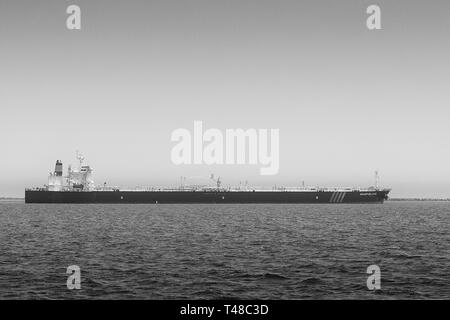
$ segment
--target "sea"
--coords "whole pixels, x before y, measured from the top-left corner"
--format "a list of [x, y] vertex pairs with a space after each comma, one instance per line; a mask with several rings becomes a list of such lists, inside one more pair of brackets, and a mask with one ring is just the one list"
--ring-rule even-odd
[[[181, 205], [26, 204], [21, 201], [1, 201], [0, 206], [0, 299], [287, 299], [450, 299], [450, 201], [388, 201], [383, 204], [309, 204]], [[72, 265], [79, 267], [80, 289], [69, 289], [67, 284], [73, 269]], [[379, 289], [367, 286], [372, 273], [370, 266], [379, 268]]]

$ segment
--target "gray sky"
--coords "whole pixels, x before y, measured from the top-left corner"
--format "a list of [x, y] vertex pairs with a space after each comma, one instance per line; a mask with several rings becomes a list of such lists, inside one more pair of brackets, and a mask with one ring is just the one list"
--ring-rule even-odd
[[[380, 170], [382, 184], [393, 188], [392, 196], [450, 197], [450, 109], [450, 1], [273, 1], [259, 0], [98, 1], [33, 1], [1, 0], [0, 5], [0, 196], [23, 196], [24, 187], [43, 185], [57, 158], [75, 165], [74, 150], [81, 150], [94, 168], [96, 182], [130, 186], [141, 185], [178, 185], [180, 175], [188, 177], [188, 182], [199, 182], [198, 176], [220, 175], [225, 185], [247, 180], [253, 185], [266, 186], [279, 185], [296, 186], [304, 179], [307, 185], [339, 186], [367, 186], [373, 184], [373, 170]], [[170, 159], [172, 130], [183, 127], [192, 130], [194, 120], [202, 120], [206, 128], [280, 128], [280, 170], [277, 176], [259, 176], [259, 166], [175, 166]], [[80, 5], [82, 12], [82, 31], [66, 30], [66, 7], [71, 4]], [[369, 31], [365, 25], [367, 5], [380, 4], [383, 30]]]

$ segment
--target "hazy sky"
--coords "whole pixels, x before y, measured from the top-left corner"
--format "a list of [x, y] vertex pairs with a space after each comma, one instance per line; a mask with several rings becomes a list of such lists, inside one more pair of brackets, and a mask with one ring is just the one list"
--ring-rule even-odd
[[[0, 0], [0, 196], [23, 196], [24, 187], [44, 185], [56, 159], [75, 164], [75, 150], [81, 150], [94, 168], [96, 182], [130, 186], [141, 185], [178, 185], [180, 175], [187, 176], [187, 182], [197, 183], [212, 172], [221, 176], [225, 185], [247, 180], [253, 185], [266, 186], [278, 185], [295, 186], [304, 180], [307, 185], [339, 186], [368, 186], [373, 184], [373, 171], [380, 171], [382, 185], [393, 188], [392, 196], [450, 197], [450, 1], [361, 1], [199, 0], [157, 1], [36, 1]], [[206, 128], [276, 128], [280, 130], [280, 170], [277, 176], [259, 176], [259, 166], [175, 166], [170, 159], [172, 130], [183, 127], [192, 130], [194, 120], [202, 120]], [[66, 27], [66, 8], [71, 4], [80, 5], [82, 12], [82, 31], [69, 31]], [[366, 27], [366, 7], [377, 3], [382, 9], [382, 30], [369, 31]]]

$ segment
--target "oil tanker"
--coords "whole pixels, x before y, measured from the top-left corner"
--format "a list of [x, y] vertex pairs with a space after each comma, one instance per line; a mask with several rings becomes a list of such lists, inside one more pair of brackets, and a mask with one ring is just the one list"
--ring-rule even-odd
[[338, 204], [343, 203], [383, 203], [388, 197], [390, 189], [381, 189], [376, 182], [374, 187], [364, 188], [336, 188], [302, 187], [296, 188], [276, 187], [269, 189], [242, 187], [235, 188], [229, 187], [225, 188], [221, 186], [220, 178], [214, 179], [213, 174], [211, 178], [215, 181], [215, 186], [180, 186], [176, 188], [154, 188], [156, 187], [128, 189], [104, 185], [100, 186], [95, 186], [92, 176], [93, 169], [88, 165], [83, 165], [84, 157], [78, 153], [79, 167], [75, 169], [69, 166], [67, 176], [63, 176], [63, 162], [57, 159], [54, 172], [50, 173], [48, 179], [48, 184], [38, 188], [29, 188], [25, 190], [25, 203], [62, 203], [141, 204], [170, 204], [209, 203], [213, 204], [280, 203]]

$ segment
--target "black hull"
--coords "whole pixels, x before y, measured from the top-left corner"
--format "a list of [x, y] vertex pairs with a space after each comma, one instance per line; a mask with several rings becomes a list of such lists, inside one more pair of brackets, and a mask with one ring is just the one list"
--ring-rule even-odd
[[177, 204], [200, 203], [218, 203], [229, 204], [238, 203], [242, 204], [247, 203], [309, 203], [313, 204], [322, 203], [383, 203], [387, 198], [389, 191], [385, 190], [373, 191], [302, 191], [289, 192], [271, 191], [194, 191], [90, 191], [88, 192], [66, 191], [25, 190], [25, 203], [90, 203], [117, 204], [122, 203], [127, 204], [166, 203]]

